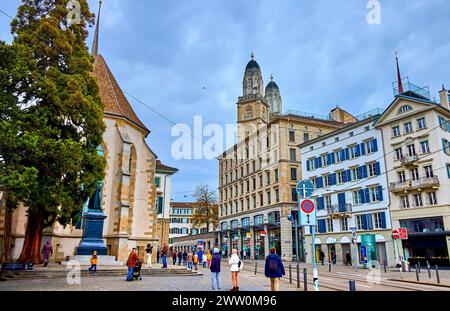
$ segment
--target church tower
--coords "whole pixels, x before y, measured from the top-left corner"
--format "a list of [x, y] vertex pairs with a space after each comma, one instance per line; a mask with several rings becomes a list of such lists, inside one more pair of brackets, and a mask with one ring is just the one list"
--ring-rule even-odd
[[254, 59], [254, 54], [252, 53], [250, 60], [246, 67], [243, 80], [243, 96], [239, 97], [237, 105], [238, 142], [243, 139], [263, 125], [267, 124], [269, 121], [269, 106], [264, 97], [264, 85], [261, 70], [258, 64]]
[[270, 80], [271, 80], [266, 87], [265, 92], [265, 98], [269, 106], [270, 116], [275, 115], [281, 115], [282, 113], [282, 101], [279, 87], [278, 86], [273, 80], [273, 76], [271, 74]]

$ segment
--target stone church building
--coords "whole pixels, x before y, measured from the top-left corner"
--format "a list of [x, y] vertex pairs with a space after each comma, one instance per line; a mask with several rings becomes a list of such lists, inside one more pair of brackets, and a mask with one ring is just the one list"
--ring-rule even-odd
[[[93, 74], [97, 79], [100, 95], [105, 108], [104, 117], [106, 129], [103, 135], [103, 153], [107, 161], [106, 173], [103, 181], [102, 202], [103, 214], [108, 217], [104, 220], [103, 237], [108, 250], [108, 255], [115, 256], [117, 261], [125, 261], [133, 247], [138, 247], [141, 256], [147, 244], [151, 242], [155, 250], [158, 243], [157, 232], [157, 221], [155, 177], [156, 161], [157, 157], [145, 141], [150, 131], [141, 121], [133, 110], [102, 55], [98, 54], [100, 9], [99, 13], [92, 50], [92, 54], [95, 60]], [[56, 223], [51, 227], [44, 229], [43, 244], [49, 239], [52, 243], [54, 252], [52, 261], [65, 261], [69, 256], [74, 256], [82, 238], [82, 224], [64, 227]], [[19, 257], [23, 244], [27, 219], [25, 207], [19, 207], [14, 213], [13, 218], [12, 247], [12, 259]], [[0, 208], [0, 251], [2, 250], [4, 207], [1, 203]]]

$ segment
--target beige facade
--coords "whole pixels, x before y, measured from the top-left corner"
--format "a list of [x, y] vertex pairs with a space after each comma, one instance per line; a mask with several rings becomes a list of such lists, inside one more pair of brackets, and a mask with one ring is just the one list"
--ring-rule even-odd
[[[262, 77], [258, 64], [252, 59], [247, 66], [244, 76], [243, 89], [244, 96], [239, 97], [237, 105], [238, 143], [218, 157], [219, 165], [219, 190], [220, 247], [228, 253], [233, 247], [243, 251], [251, 258], [267, 255], [271, 247], [275, 246], [282, 259], [292, 260], [292, 225], [287, 217], [296, 206], [295, 187], [301, 176], [300, 154], [297, 145], [303, 142], [342, 127], [344, 123], [333, 120], [330, 116], [317, 116], [292, 111], [281, 115], [281, 98], [278, 87], [273, 80], [266, 86], [265, 93], [271, 96], [267, 99], [260, 85]], [[252, 93], [248, 85], [257, 85]]]
[[395, 240], [395, 246], [397, 251], [396, 258], [398, 263], [404, 259], [409, 261], [413, 264], [418, 262], [442, 265], [449, 265], [450, 239], [450, 176], [450, 118], [447, 90], [442, 90], [441, 95], [441, 103], [430, 102], [429, 97], [422, 96], [410, 90], [395, 99], [375, 125], [382, 130], [386, 161], [390, 200], [390, 207], [393, 229], [404, 227], [408, 229], [409, 235], [407, 240]]

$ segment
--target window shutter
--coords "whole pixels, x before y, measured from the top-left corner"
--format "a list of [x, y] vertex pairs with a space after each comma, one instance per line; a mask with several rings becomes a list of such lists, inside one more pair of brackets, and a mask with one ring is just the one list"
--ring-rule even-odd
[[314, 158], [315, 167], [316, 169], [319, 168], [319, 158]]
[[317, 206], [318, 204], [317, 209], [319, 210], [323, 210], [324, 208], [324, 197], [318, 197], [317, 200]]
[[376, 140], [375, 138], [372, 142], [374, 152], [377, 152], [378, 150], [377, 138]]
[[359, 166], [357, 169], [357, 175], [358, 179], [362, 179], [363, 177], [363, 166]]
[[360, 199], [362, 204], [366, 203], [364, 191], [364, 189], [360, 189], [359, 191], [358, 189], [358, 193], [360, 197]]
[[387, 228], [386, 219], [386, 214], [385, 212], [381, 212], [380, 214], [381, 218], [381, 226], [384, 230], [385, 229]]
[[306, 163], [307, 167], [307, 171], [311, 171], [311, 169], [310, 160], [307, 160]]
[[364, 190], [364, 199], [365, 203], [370, 203], [370, 193], [368, 188], [367, 188], [365, 189]]
[[337, 181], [336, 178], [337, 180], [336, 176], [336, 173], [332, 173], [334, 174], [330, 174], [330, 185], [336, 185]]
[[368, 173], [367, 166], [365, 165], [361, 167], [362, 169], [362, 178], [366, 178], [368, 177]]
[[349, 153], [349, 148], [347, 148], [343, 151], [345, 152], [345, 160], [348, 160], [350, 158]]
[[372, 214], [366, 214], [367, 224], [367, 229], [369, 230], [373, 230], [373, 225]]
[[323, 177], [317, 177], [316, 182], [316, 187], [317, 189], [322, 188], [323, 188]]
[[348, 183], [349, 182], [351, 181], [351, 170], [349, 169], [345, 171], [345, 172], [347, 176], [346, 178]]
[[320, 169], [323, 165], [321, 157], [316, 158], [318, 159], [318, 166]]
[[377, 190], [378, 192], [378, 194], [380, 201], [383, 201], [383, 191], [382, 186], [378, 186]]
[[362, 216], [361, 214], [362, 224], [362, 229], [364, 230], [368, 230], [367, 218], [366, 216], [368, 215], [364, 214]]
[[335, 154], [333, 153], [330, 154], [331, 158], [330, 156], [331, 162], [331, 164], [335, 164]]
[[346, 211], [345, 210], [346, 204], [346, 199], [345, 192], [343, 193], [339, 193], [338, 196], [339, 211], [342, 212]]
[[345, 155], [346, 155], [345, 150], [346, 149], [344, 149], [340, 151], [341, 157], [341, 161], [345, 161], [346, 160]]
[[376, 162], [375, 167], [375, 172], [377, 176], [381, 175], [381, 171], [380, 162]]
[[361, 143], [360, 145], [361, 151], [361, 155], [365, 155], [366, 153], [365, 147], [365, 143]]
[[442, 138], [443, 152], [447, 154], [448, 152], [448, 143], [446, 139]]
[[362, 156], [361, 155], [361, 146], [360, 145], [356, 145], [356, 150], [355, 154], [356, 152], [356, 157]]
[[326, 231], [326, 224], [325, 219], [319, 219], [318, 222], [318, 229], [319, 233], [325, 233]]
[[450, 164], [447, 164], [447, 170], [448, 176], [450, 179]]

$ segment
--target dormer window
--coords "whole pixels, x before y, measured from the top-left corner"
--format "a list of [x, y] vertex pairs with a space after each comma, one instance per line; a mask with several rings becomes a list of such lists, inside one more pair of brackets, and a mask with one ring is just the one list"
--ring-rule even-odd
[[398, 114], [401, 114], [412, 110], [412, 107], [409, 105], [405, 105], [399, 108], [401, 109], [398, 110]]

